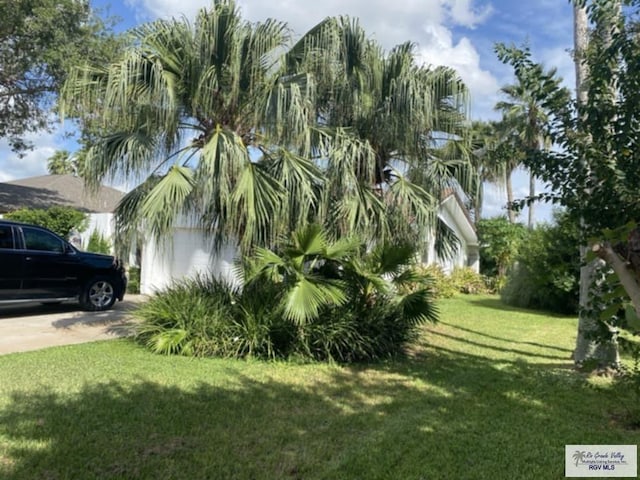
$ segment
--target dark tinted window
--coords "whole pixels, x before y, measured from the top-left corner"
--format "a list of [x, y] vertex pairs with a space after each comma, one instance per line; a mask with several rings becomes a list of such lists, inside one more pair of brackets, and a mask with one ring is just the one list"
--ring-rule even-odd
[[14, 249], [14, 242], [13, 238], [12, 227], [8, 226], [4, 226], [0, 225], [0, 249]]
[[64, 253], [64, 244], [59, 238], [45, 231], [24, 227], [22, 229], [25, 242], [25, 248], [29, 250], [35, 250], [59, 253]]

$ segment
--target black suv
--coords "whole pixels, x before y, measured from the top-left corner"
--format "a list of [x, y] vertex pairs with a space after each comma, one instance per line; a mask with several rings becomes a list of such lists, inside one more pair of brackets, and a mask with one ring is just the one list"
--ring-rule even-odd
[[113, 256], [97, 254], [80, 251], [59, 236], [42, 227], [0, 219], [0, 303], [34, 302], [55, 303], [67, 300], [78, 300], [84, 310], [99, 311], [110, 309], [117, 299], [121, 301], [124, 297], [127, 281], [124, 269], [118, 260]]

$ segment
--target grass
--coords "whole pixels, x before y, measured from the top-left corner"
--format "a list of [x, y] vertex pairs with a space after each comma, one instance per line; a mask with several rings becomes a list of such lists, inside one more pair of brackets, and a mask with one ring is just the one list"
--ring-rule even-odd
[[50, 349], [0, 357], [0, 479], [454, 479], [556, 479], [564, 477], [564, 444], [639, 444], [640, 432], [626, 429], [614, 420], [620, 406], [606, 379], [589, 379], [571, 369], [570, 353], [575, 340], [576, 320], [503, 307], [497, 299], [485, 297], [459, 297], [441, 302], [441, 324], [426, 327], [421, 341], [406, 360], [351, 367], [317, 364], [268, 363], [211, 359], [200, 360], [152, 355], [126, 339]]

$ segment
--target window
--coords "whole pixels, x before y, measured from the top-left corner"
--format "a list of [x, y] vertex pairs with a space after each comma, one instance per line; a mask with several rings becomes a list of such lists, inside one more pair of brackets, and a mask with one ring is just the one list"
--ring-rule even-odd
[[32, 250], [45, 251], [55, 253], [62, 253], [65, 251], [64, 244], [59, 238], [47, 232], [27, 227], [22, 227], [25, 243], [26, 250]]
[[0, 226], [0, 249], [14, 249], [13, 231], [11, 226]]

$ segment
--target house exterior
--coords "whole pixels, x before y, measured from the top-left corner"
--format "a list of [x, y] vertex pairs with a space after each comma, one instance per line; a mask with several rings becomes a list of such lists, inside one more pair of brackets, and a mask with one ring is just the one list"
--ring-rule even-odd
[[[215, 254], [211, 245], [204, 235], [200, 227], [196, 226], [187, 219], [182, 219], [176, 223], [173, 236], [160, 244], [151, 239], [147, 239], [142, 248], [140, 294], [151, 294], [168, 286], [175, 280], [190, 276], [213, 274], [220, 278], [236, 284], [240, 283], [234, 272], [234, 261], [238, 252], [237, 248], [230, 244], [223, 247]], [[457, 267], [469, 267], [478, 272], [479, 266], [478, 241], [472, 219], [457, 193], [451, 191], [444, 196], [440, 206], [439, 217], [453, 231], [460, 241], [460, 246], [453, 258], [445, 260], [438, 258], [435, 253], [435, 240], [428, 236], [426, 250], [422, 256], [423, 264], [440, 264], [445, 272], [450, 272]]]
[[440, 204], [438, 216], [455, 234], [459, 241], [459, 246], [453, 257], [444, 259], [437, 256], [435, 249], [435, 238], [431, 235], [427, 234], [427, 246], [422, 256], [422, 263], [426, 265], [440, 265], [446, 273], [450, 273], [456, 268], [467, 267], [478, 273], [480, 268], [479, 255], [479, 243], [474, 223], [459, 194], [454, 190], [449, 190], [444, 194]]
[[113, 211], [124, 195], [122, 191], [101, 185], [95, 193], [86, 189], [84, 182], [81, 178], [71, 175], [43, 175], [4, 183], [0, 183], [0, 216], [21, 208], [44, 209], [54, 206], [60, 206], [71, 207], [88, 214], [89, 220], [89, 225], [85, 232], [80, 232], [78, 246], [83, 249], [87, 247], [89, 237], [93, 231], [97, 231], [113, 244], [114, 230]]

